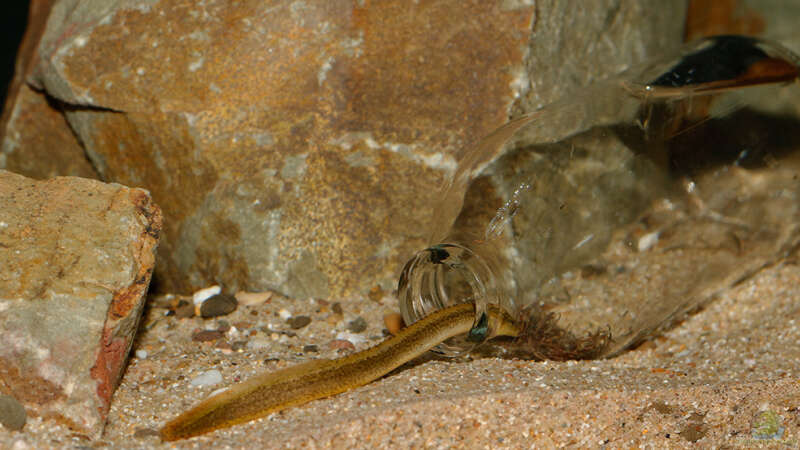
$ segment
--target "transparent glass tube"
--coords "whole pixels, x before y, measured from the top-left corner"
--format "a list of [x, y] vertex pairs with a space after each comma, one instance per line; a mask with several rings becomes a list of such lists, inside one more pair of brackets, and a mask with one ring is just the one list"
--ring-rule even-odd
[[[776, 43], [740, 36], [721, 36], [693, 43], [678, 53], [632, 69], [616, 79], [599, 82], [568, 97], [506, 124], [462, 155], [456, 173], [444, 189], [431, 226], [431, 246], [415, 255], [403, 270], [399, 285], [400, 308], [408, 324], [436, 310], [459, 302], [475, 302], [478, 318], [489, 304], [498, 304], [525, 324], [538, 323], [537, 342], [525, 341], [516, 349], [540, 357], [611, 356], [661, 330], [729, 286], [779, 258], [800, 242], [800, 90], [797, 86], [800, 58]], [[473, 348], [465, 339], [453, 339], [438, 347], [438, 352], [454, 356]], [[599, 349], [586, 344], [594, 336]]]

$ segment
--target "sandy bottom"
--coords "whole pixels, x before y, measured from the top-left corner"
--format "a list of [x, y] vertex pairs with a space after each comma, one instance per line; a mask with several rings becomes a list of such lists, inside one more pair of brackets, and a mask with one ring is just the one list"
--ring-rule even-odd
[[[333, 304], [311, 300], [293, 301], [277, 297], [256, 306], [244, 306], [222, 319], [233, 327], [221, 339], [205, 343], [191, 339], [198, 330], [219, 328], [221, 319], [181, 319], [165, 315], [166, 309], [154, 306], [148, 310], [127, 371], [115, 397], [103, 439], [94, 441], [56, 424], [31, 417], [23, 432], [9, 432], [0, 428], [0, 448], [98, 447], [131, 448], [177, 447], [184, 448], [391, 448], [422, 447], [429, 448], [635, 447], [689, 447], [697, 445], [737, 447], [800, 446], [800, 269], [796, 256], [727, 291], [715, 301], [662, 336], [611, 360], [556, 363], [489, 358], [453, 361], [428, 358], [403, 367], [375, 383], [337, 397], [317, 401], [242, 425], [178, 443], [161, 444], [155, 432], [162, 424], [217, 389], [259, 373], [320, 357], [331, 358], [353, 350], [336, 348], [337, 335], [354, 341], [358, 350], [384, 339], [382, 315], [397, 308], [389, 294], [375, 300], [343, 302], [341, 314], [334, 311]], [[192, 387], [191, 380], [212, 369], [221, 371], [223, 382], [213, 386]], [[311, 324], [294, 331], [285, 321], [286, 315], [309, 315]], [[369, 324], [364, 332], [341, 335], [360, 316]]]

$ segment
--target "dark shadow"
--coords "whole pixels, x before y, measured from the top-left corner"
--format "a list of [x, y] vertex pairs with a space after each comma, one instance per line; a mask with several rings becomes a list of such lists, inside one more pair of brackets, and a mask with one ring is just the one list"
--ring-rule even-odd
[[27, 22], [28, 10], [28, 2], [23, 0], [7, 2], [3, 5], [2, 21], [0, 22], [2, 29], [0, 36], [0, 58], [3, 58], [0, 62], [0, 78], [0, 105], [4, 105], [8, 92], [9, 85], [14, 75], [15, 62], [17, 54]]
[[[671, 175], [678, 177], [692, 177], [727, 166], [737, 166], [749, 169], [759, 169], [778, 162], [800, 149], [800, 121], [796, 116], [768, 114], [749, 108], [742, 108], [722, 118], [711, 119], [700, 122], [684, 122], [670, 130], [643, 130], [634, 126], [614, 126], [614, 132], [633, 151], [654, 161], [660, 165], [667, 164]], [[672, 137], [668, 140], [648, 138], [648, 134], [672, 133]], [[657, 116], [663, 112], [656, 110], [651, 113]]]

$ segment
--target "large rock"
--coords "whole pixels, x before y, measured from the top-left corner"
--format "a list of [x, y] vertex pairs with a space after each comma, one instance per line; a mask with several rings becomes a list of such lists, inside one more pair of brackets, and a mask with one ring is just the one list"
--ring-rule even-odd
[[[233, 288], [272, 289], [294, 296], [337, 296], [363, 292], [376, 284], [393, 287], [401, 264], [429, 238], [428, 223], [442, 180], [454, 170], [459, 151], [518, 113], [555, 99], [565, 91], [616, 72], [654, 52], [681, 42], [685, 1], [604, 0], [574, 8], [558, 1], [500, 0], [446, 0], [431, 2], [371, 2], [343, 0], [204, 2], [62, 0], [55, 3], [39, 48], [39, 60], [27, 78], [30, 84], [53, 98], [102, 178], [148, 188], [167, 216], [158, 274], [162, 289], [183, 291], [215, 282]], [[34, 124], [17, 122], [4, 132], [18, 140], [37, 132]]]
[[2, 144], [0, 148], [0, 167], [18, 173], [39, 179], [63, 175], [97, 178], [98, 174], [88, 159], [61, 111], [45, 93], [35, 91], [25, 81], [38, 60], [38, 44], [44, 32], [48, 16], [55, 0], [31, 0], [29, 4], [29, 16], [26, 31], [19, 49], [15, 69], [15, 77], [8, 89], [6, 105], [0, 118], [0, 131], [3, 135]]
[[0, 393], [11, 395], [35, 415], [55, 419], [91, 436], [100, 436], [112, 394], [118, 383], [135, 332], [154, 264], [156, 246], [161, 226], [161, 213], [146, 191], [86, 179], [67, 177], [40, 182], [0, 170], [0, 364]]

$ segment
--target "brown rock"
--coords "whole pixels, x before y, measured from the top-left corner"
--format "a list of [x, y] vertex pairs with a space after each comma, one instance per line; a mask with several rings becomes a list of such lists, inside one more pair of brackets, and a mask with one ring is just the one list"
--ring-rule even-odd
[[384, 296], [384, 292], [382, 288], [378, 285], [375, 286], [369, 290], [368, 294], [368, 298], [373, 301], [375, 302], [379, 302], [383, 297]]
[[218, 330], [201, 330], [193, 333], [192, 338], [193, 341], [202, 342], [217, 341], [215, 340], [221, 339], [224, 335], [224, 333]]
[[287, 322], [292, 329], [300, 329], [306, 326], [311, 323], [311, 317], [304, 315], [299, 315], [301, 316], [296, 316], [289, 318]]
[[354, 350], [355, 348], [354, 344], [348, 340], [340, 339], [335, 339], [329, 342], [329, 348], [333, 349], [342, 350]]
[[[149, 188], [168, 218], [160, 253], [161, 288], [185, 292], [214, 282], [232, 289], [272, 290], [295, 297], [326, 297], [362, 293], [376, 284], [391, 285], [407, 256], [427, 243], [427, 225], [442, 179], [452, 172], [458, 152], [519, 112], [533, 108], [597, 77], [614, 73], [651, 52], [681, 41], [685, 3], [636, 0], [593, 2], [578, 10], [566, 2], [515, 0], [450, 0], [428, 3], [313, 0], [272, 5], [256, 0], [238, 2], [236, 8], [221, 0], [198, 4], [142, 0], [112, 3], [65, 0], [56, 2], [41, 43], [36, 67], [28, 82], [54, 97], [102, 178]], [[29, 141], [37, 126], [19, 122], [11, 130], [20, 142]]]
[[[89, 161], [62, 113], [53, 108], [52, 100], [48, 100], [44, 93], [33, 91], [28, 85], [22, 85], [16, 94], [14, 103], [11, 107], [0, 154], [0, 167], [37, 179], [44, 179], [62, 175], [77, 176], [87, 178], [99, 178], [98, 174]], [[24, 126], [27, 132], [21, 133], [17, 130]]]
[[35, 414], [54, 418], [83, 433], [97, 437], [102, 430], [112, 394], [118, 383], [143, 305], [143, 297], [150, 280], [161, 223], [160, 212], [145, 191], [78, 178], [61, 178], [40, 182], [0, 170], [0, 261], [4, 262], [0, 282], [0, 385]]
[[235, 297], [229, 294], [222, 293], [214, 295], [203, 302], [200, 307], [200, 315], [204, 318], [211, 318], [226, 315], [234, 311], [237, 307], [238, 303]]
[[[8, 89], [8, 95], [3, 113], [0, 117], [0, 135], [3, 143], [0, 152], [0, 168], [6, 169], [31, 177], [40, 179], [63, 175], [99, 178], [98, 174], [85, 155], [84, 151], [53, 99], [48, 99], [43, 92], [34, 91], [26, 82], [38, 59], [38, 44], [45, 29], [46, 21], [55, 0], [31, 0], [29, 4], [29, 13], [26, 31], [18, 52], [14, 77]], [[26, 130], [22, 134], [18, 130]]]

